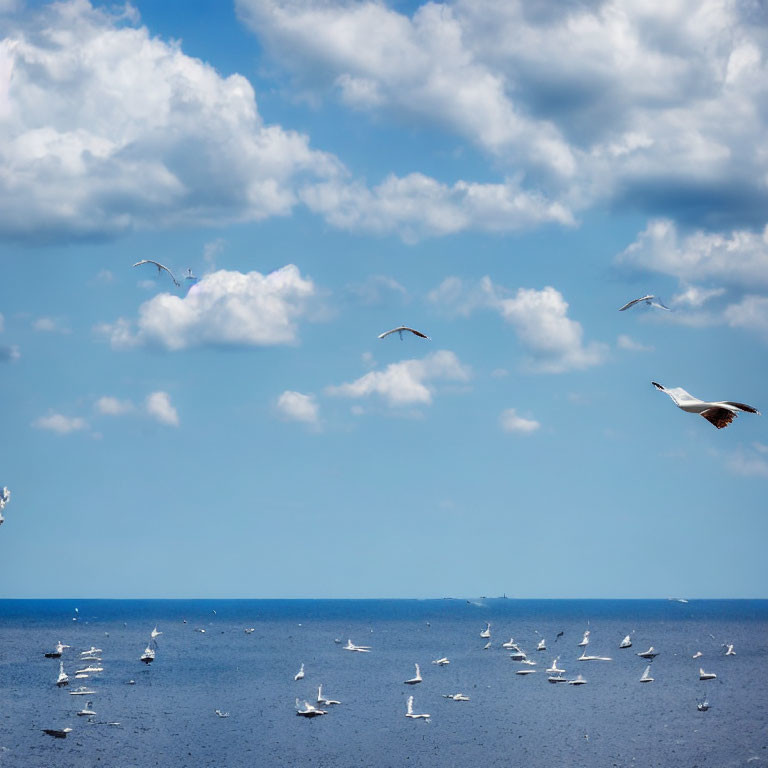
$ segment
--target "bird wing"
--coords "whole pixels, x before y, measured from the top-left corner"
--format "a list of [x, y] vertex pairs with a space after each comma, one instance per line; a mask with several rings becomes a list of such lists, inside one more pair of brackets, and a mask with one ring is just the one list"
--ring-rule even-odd
[[739, 409], [743, 411], [755, 414], [760, 415], [759, 411], [753, 407], [742, 403], [730, 401], [724, 401], [724, 405], [729, 405]]
[[652, 295], [647, 295], [642, 297], [632, 300], [620, 308], [619, 307], [619, 311], [624, 311], [629, 308], [643, 301], [649, 300], [655, 297]]
[[737, 414], [734, 412], [725, 408], [717, 407], [709, 408], [701, 412], [701, 416], [703, 417], [719, 429], [727, 427], [736, 418]]
[[155, 265], [159, 270], [163, 270], [167, 272], [177, 287], [181, 285], [170, 270], [170, 269], [156, 261], [152, 260], [142, 260], [133, 265], [135, 267], [140, 265], [149, 263]]
[[382, 339], [393, 333], [404, 330], [404, 327], [400, 326], [402, 327], [394, 328], [378, 335], [378, 339]]
[[423, 338], [430, 341], [430, 337], [426, 335], [419, 331], [409, 327], [406, 327], [402, 330], [406, 330], [421, 338]]

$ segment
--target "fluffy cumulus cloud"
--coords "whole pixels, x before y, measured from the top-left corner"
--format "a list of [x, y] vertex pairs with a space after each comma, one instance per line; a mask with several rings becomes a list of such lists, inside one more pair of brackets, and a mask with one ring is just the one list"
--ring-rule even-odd
[[629, 351], [635, 351], [639, 352], [648, 351], [653, 351], [654, 347], [653, 346], [645, 345], [635, 340], [626, 334], [620, 334], [617, 338], [617, 347], [622, 350]]
[[289, 213], [296, 202], [295, 186], [302, 177], [332, 177], [340, 165], [332, 156], [310, 149], [308, 137], [262, 121], [250, 83], [241, 75], [220, 76], [212, 67], [183, 53], [178, 43], [153, 38], [145, 27], [138, 26], [129, 10], [118, 15], [81, 0], [46, 5], [16, 23], [5, 21], [0, 46], [0, 232], [7, 236], [38, 238], [113, 233], [143, 227], [259, 219]]
[[[620, 265], [643, 271], [651, 271], [673, 276], [683, 281], [694, 284], [710, 281], [737, 287], [746, 287], [758, 285], [768, 289], [768, 226], [761, 232], [746, 230], [735, 230], [727, 234], [698, 230], [682, 236], [673, 221], [666, 219], [655, 219], [650, 222], [646, 228], [616, 259]], [[700, 305], [717, 294], [699, 290], [693, 293], [689, 292], [685, 295], [691, 303]]]
[[546, 223], [574, 224], [573, 214], [563, 204], [549, 200], [539, 193], [522, 190], [517, 182], [511, 180], [501, 184], [458, 182], [450, 186], [419, 173], [413, 173], [403, 177], [390, 175], [379, 185], [371, 189], [362, 184], [340, 179], [309, 185], [302, 190], [302, 199], [311, 210], [321, 214], [334, 226], [343, 229], [376, 233], [397, 232], [407, 243], [429, 236], [442, 236], [469, 230], [492, 232], [507, 232]]
[[108, 337], [112, 346], [118, 348], [150, 344], [170, 351], [205, 345], [258, 346], [289, 344], [296, 340], [299, 320], [308, 313], [310, 299], [315, 295], [315, 286], [311, 279], [302, 277], [297, 266], [288, 265], [266, 275], [255, 271], [247, 273], [221, 270], [207, 274], [183, 296], [161, 293], [141, 305], [135, 322], [122, 318], [113, 323], [98, 326], [97, 331]]
[[38, 429], [47, 430], [62, 435], [77, 431], [81, 431], [88, 428], [88, 424], [83, 418], [77, 417], [69, 417], [58, 413], [52, 412], [47, 415], [40, 417], [33, 421], [32, 426]]
[[635, 271], [668, 275], [680, 280], [681, 290], [671, 299], [671, 306], [678, 311], [665, 318], [668, 322], [676, 322], [693, 326], [725, 325], [754, 332], [768, 341], [768, 226], [761, 231], [735, 230], [726, 233], [698, 230], [682, 235], [673, 220], [658, 219], [652, 221], [617, 258], [618, 265]]
[[314, 396], [310, 394], [308, 395], [293, 391], [287, 390], [280, 395], [277, 401], [277, 408], [282, 417], [288, 420], [297, 421], [317, 425], [319, 416], [319, 408]]
[[471, 376], [470, 368], [462, 364], [452, 351], [441, 350], [428, 355], [422, 359], [411, 359], [390, 364], [383, 370], [371, 371], [354, 381], [326, 388], [327, 394], [351, 398], [363, 398], [378, 395], [390, 406], [423, 405], [431, 404], [435, 390], [435, 384], [439, 382], [467, 382]]
[[169, 426], [177, 427], [179, 424], [179, 418], [176, 408], [172, 405], [170, 397], [165, 391], [156, 391], [148, 395], [145, 401], [145, 407], [147, 414], [160, 423]]
[[121, 400], [112, 396], [102, 396], [96, 402], [94, 406], [97, 412], [103, 415], [118, 416], [130, 413], [134, 410], [134, 406], [132, 402], [127, 400]]
[[527, 435], [537, 431], [541, 426], [539, 422], [533, 419], [525, 418], [519, 415], [514, 408], [508, 408], [503, 411], [500, 416], [500, 423], [502, 430], [506, 432]]
[[487, 151], [497, 162], [523, 172], [531, 186], [581, 207], [605, 197], [658, 211], [672, 209], [679, 218], [716, 225], [725, 221], [764, 222], [768, 191], [768, 56], [768, 25], [757, 23], [764, 14], [761, 4], [728, 0], [672, 0], [662, 3], [642, 0], [564, 3], [552, 0], [532, 4], [523, 0], [458, 0], [420, 4], [410, 15], [373, 0], [235, 0], [238, 11], [279, 65], [289, 68], [297, 84], [316, 94], [323, 89], [354, 109], [443, 128]]
[[447, 278], [435, 289], [428, 294], [428, 299], [438, 308], [448, 313], [466, 316], [478, 309], [490, 309], [499, 313], [514, 329], [519, 342], [528, 354], [526, 364], [530, 370], [547, 373], [560, 373], [571, 370], [582, 369], [601, 363], [607, 354], [607, 346], [599, 342], [584, 342], [582, 325], [568, 316], [569, 305], [559, 291], [550, 286], [541, 289], [519, 288], [513, 296], [486, 276], [477, 283], [468, 285], [459, 278], [452, 276]]

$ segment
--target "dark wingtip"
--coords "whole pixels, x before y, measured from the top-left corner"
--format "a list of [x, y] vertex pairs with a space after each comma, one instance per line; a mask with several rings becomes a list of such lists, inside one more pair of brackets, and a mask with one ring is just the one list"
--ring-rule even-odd
[[651, 381], [652, 385], [656, 388], [663, 391], [663, 386], [654, 381]]

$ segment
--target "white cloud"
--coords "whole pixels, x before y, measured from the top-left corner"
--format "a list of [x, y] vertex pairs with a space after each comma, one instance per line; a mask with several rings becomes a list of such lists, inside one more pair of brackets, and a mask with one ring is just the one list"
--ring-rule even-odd
[[69, 334], [71, 331], [64, 320], [60, 318], [56, 318], [45, 316], [41, 316], [33, 322], [33, 329], [37, 331], [64, 334]]
[[469, 230], [507, 232], [546, 223], [574, 225], [573, 215], [563, 204], [547, 199], [540, 193], [523, 191], [515, 181], [509, 180], [502, 184], [485, 184], [459, 181], [449, 186], [417, 172], [401, 177], [391, 175], [372, 190], [359, 182], [336, 179], [305, 186], [301, 193], [304, 203], [312, 210], [323, 215], [333, 226], [343, 229], [381, 234], [395, 232], [408, 243], [429, 236], [442, 236]]
[[672, 208], [681, 219], [704, 221], [711, 225], [723, 220], [764, 221], [768, 193], [766, 25], [755, 22], [763, 14], [756, 4], [713, 0], [675, 0], [650, 4], [644, 0], [567, 3], [517, 0], [456, 0], [440, 3], [426, 2], [407, 15], [373, 0], [236, 0], [237, 11], [279, 65], [289, 69], [297, 85], [316, 97], [330, 92], [353, 108], [420, 126], [443, 128], [489, 152], [497, 163], [524, 173], [527, 185], [559, 200], [564, 193], [572, 210], [606, 197], [654, 211]]
[[114, 348], [142, 345], [153, 345], [169, 350], [177, 350], [206, 345], [255, 346], [286, 344], [294, 342], [297, 336], [297, 321], [306, 315], [316, 288], [310, 279], [302, 277], [296, 265], [289, 265], [265, 275], [255, 271], [247, 273], [222, 270], [205, 275], [182, 297], [163, 292], [141, 305], [135, 324], [121, 317], [115, 323], [98, 326], [96, 330], [107, 337]]
[[172, 405], [169, 394], [161, 390], [148, 395], [145, 402], [145, 407], [148, 414], [159, 422], [166, 425], [175, 427], [179, 425], [179, 418], [176, 408]]
[[[760, 233], [744, 230], [735, 230], [728, 234], [700, 231], [681, 237], [674, 222], [667, 219], [656, 219], [649, 222], [645, 230], [616, 258], [619, 264], [645, 271], [651, 271], [673, 276], [687, 283], [695, 283], [704, 280], [715, 280], [723, 284], [740, 287], [768, 286], [768, 226]], [[702, 302], [719, 294], [690, 288], [682, 296]]]
[[287, 419], [312, 424], [318, 424], [319, 410], [315, 397], [311, 394], [307, 395], [294, 391], [287, 390], [280, 395], [277, 401], [277, 407], [282, 416]]
[[128, 400], [120, 400], [112, 396], [102, 396], [96, 402], [94, 407], [101, 415], [112, 415], [114, 416], [127, 414], [134, 410], [134, 406], [132, 402]]
[[755, 443], [749, 448], [743, 447], [726, 457], [726, 465], [731, 472], [740, 476], [768, 478], [768, 459], [765, 458], [767, 446], [759, 443]]
[[0, 345], [0, 362], [13, 362], [17, 360], [21, 357], [20, 351], [18, 345]]
[[711, 300], [725, 294], [725, 288], [719, 288], [707, 289], [694, 285], [689, 285], [671, 299], [670, 303], [672, 307], [689, 307], [699, 309]]
[[548, 373], [559, 373], [600, 364], [607, 356], [607, 345], [596, 342], [584, 343], [582, 325], [567, 315], [569, 305], [559, 291], [549, 285], [542, 290], [519, 288], [515, 296], [509, 296], [506, 290], [494, 284], [490, 277], [486, 276], [476, 283], [467, 283], [456, 277], [448, 277], [435, 289], [428, 294], [428, 300], [448, 313], [467, 316], [479, 309], [490, 309], [497, 312], [514, 327], [518, 340], [529, 354], [526, 364], [531, 370]]
[[86, 421], [79, 417], [68, 417], [58, 413], [52, 412], [49, 415], [41, 417], [32, 422], [32, 426], [38, 429], [42, 429], [52, 431], [62, 435], [86, 429], [88, 425]]
[[408, 299], [408, 293], [405, 287], [392, 277], [385, 275], [371, 275], [362, 281], [348, 284], [345, 290], [353, 296], [362, 304], [368, 306], [379, 306], [388, 302], [394, 296], [402, 300]]
[[308, 137], [264, 122], [258, 111], [252, 86], [242, 75], [221, 76], [210, 66], [183, 53], [178, 42], [164, 42], [127, 18], [90, 5], [86, 0], [75, 0], [47, 5], [6, 26], [6, 36], [0, 44], [0, 234], [31, 238], [111, 234], [147, 227], [214, 224], [288, 214], [297, 202], [296, 185], [309, 178], [334, 176], [341, 167], [336, 158], [310, 148]]
[[729, 306], [724, 311], [723, 316], [727, 324], [732, 327], [743, 328], [756, 332], [768, 340], [768, 297], [763, 296], [747, 295], [740, 302]]
[[500, 416], [501, 429], [506, 432], [521, 434], [530, 434], [539, 429], [541, 425], [538, 421], [519, 416], [514, 408], [510, 408], [503, 410]]
[[617, 339], [617, 348], [628, 351], [653, 351], [654, 347], [652, 346], [645, 345], [633, 339], [629, 336], [625, 334], [620, 334]]
[[467, 382], [471, 376], [470, 368], [462, 364], [452, 351], [441, 350], [428, 355], [422, 359], [411, 359], [390, 364], [382, 371], [370, 371], [355, 381], [326, 388], [327, 394], [353, 398], [360, 398], [376, 395], [382, 398], [391, 406], [401, 406], [418, 404], [427, 405], [431, 404], [435, 389], [431, 382], [448, 381]]

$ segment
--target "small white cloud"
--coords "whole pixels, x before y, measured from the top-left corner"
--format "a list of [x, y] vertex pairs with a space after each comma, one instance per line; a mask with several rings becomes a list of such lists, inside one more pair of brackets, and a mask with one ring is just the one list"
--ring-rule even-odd
[[743, 298], [739, 303], [728, 306], [725, 310], [723, 315], [727, 324], [732, 327], [744, 328], [758, 333], [768, 340], [768, 297], [749, 295]]
[[265, 275], [255, 271], [247, 273], [221, 270], [205, 275], [183, 297], [166, 293], [159, 294], [141, 305], [135, 325], [122, 317], [114, 323], [98, 325], [96, 331], [108, 337], [113, 348], [152, 345], [169, 350], [178, 350], [200, 346], [261, 346], [293, 343], [297, 335], [297, 321], [308, 313], [309, 301], [315, 294], [315, 286], [311, 279], [303, 278], [295, 265], [289, 265]]
[[371, 371], [355, 381], [336, 386], [331, 386], [326, 389], [327, 394], [353, 398], [367, 397], [375, 394], [381, 397], [391, 406], [400, 406], [418, 404], [431, 404], [435, 388], [430, 383], [437, 381], [468, 381], [471, 376], [470, 367], [462, 365], [453, 352], [441, 349], [421, 359], [412, 359], [390, 364], [382, 371]]
[[540, 423], [534, 419], [530, 419], [519, 416], [514, 408], [509, 408], [501, 412], [500, 421], [501, 427], [505, 432], [523, 434], [531, 434], [540, 428]]
[[742, 448], [726, 457], [726, 463], [729, 470], [733, 473], [741, 476], [752, 477], [759, 477], [768, 478], [768, 460], [766, 457], [766, 450], [768, 447], [756, 442], [751, 449], [747, 448]]
[[681, 307], [700, 308], [709, 301], [725, 293], [725, 288], [706, 289], [699, 286], [689, 285], [682, 291], [674, 296], [671, 300], [670, 304], [674, 307]]
[[363, 281], [356, 283], [351, 283], [346, 286], [346, 291], [353, 296], [362, 304], [368, 306], [377, 306], [387, 303], [394, 295], [402, 299], [407, 299], [408, 293], [404, 286], [393, 278], [385, 275], [371, 275]]
[[285, 419], [312, 424], [318, 424], [319, 409], [316, 401], [314, 395], [307, 395], [294, 391], [287, 390], [280, 395], [277, 401], [277, 409]]
[[633, 339], [629, 336], [625, 334], [620, 334], [617, 339], [617, 348], [628, 351], [653, 351], [654, 347], [645, 345]]
[[95, 282], [106, 285], [114, 282], [115, 276], [113, 272], [107, 269], [101, 269], [97, 274], [95, 278]]
[[32, 325], [33, 329], [40, 332], [44, 332], [64, 334], [69, 334], [71, 331], [64, 320], [60, 318], [55, 318], [47, 316], [43, 316], [36, 319]]
[[41, 417], [32, 422], [32, 426], [38, 429], [49, 430], [61, 435], [86, 429], [88, 425], [86, 421], [79, 417], [68, 417], [58, 413], [51, 412], [49, 415]]
[[123, 400], [110, 396], [103, 396], [97, 400], [94, 407], [101, 415], [110, 415], [114, 416], [127, 414], [134, 410], [134, 406], [132, 402], [127, 400]]
[[0, 362], [14, 362], [20, 358], [20, 351], [18, 345], [0, 345]]
[[172, 405], [169, 394], [161, 390], [148, 395], [145, 402], [145, 406], [147, 413], [159, 422], [166, 425], [175, 427], [179, 425], [179, 421], [177, 409]]
[[550, 285], [541, 290], [520, 288], [514, 297], [497, 299], [496, 304], [503, 317], [514, 326], [518, 339], [530, 354], [528, 364], [532, 370], [548, 373], [559, 373], [576, 369], [582, 369], [602, 363], [607, 353], [606, 345], [598, 342], [584, 343], [581, 324], [567, 317], [568, 305], [561, 293]]

